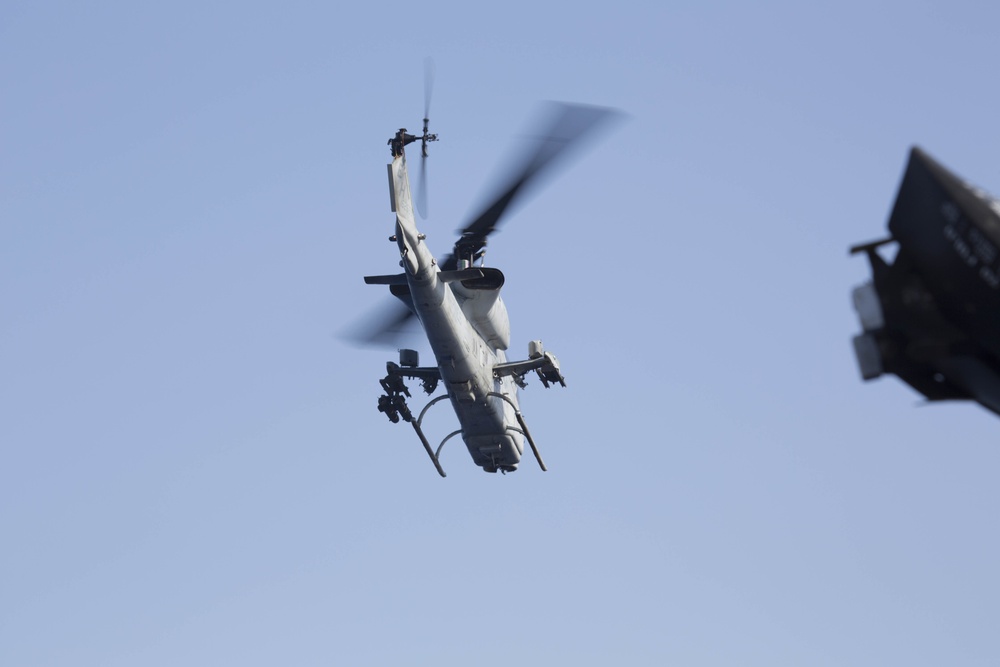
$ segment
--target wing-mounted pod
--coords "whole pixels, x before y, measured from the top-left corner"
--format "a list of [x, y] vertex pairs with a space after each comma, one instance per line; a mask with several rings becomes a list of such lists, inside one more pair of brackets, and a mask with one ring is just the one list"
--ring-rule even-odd
[[[898, 376], [930, 400], [973, 399], [1000, 415], [1000, 219], [1000, 206], [988, 195], [962, 181], [918, 148], [913, 148], [889, 222], [892, 238], [853, 247], [851, 253], [866, 253], [872, 268], [872, 281], [854, 289], [853, 298], [864, 332], [854, 338], [854, 349], [865, 381], [889, 372]], [[891, 264], [876, 251], [881, 245], [895, 241], [900, 246]]]
[[529, 358], [525, 361], [511, 362], [495, 365], [494, 370], [494, 376], [498, 378], [512, 376], [517, 384], [522, 388], [526, 386], [524, 375], [532, 370], [536, 371], [544, 387], [548, 388], [551, 385], [558, 384], [565, 387], [565, 379], [561, 372], [559, 361], [551, 352], [545, 351], [541, 341], [537, 340], [529, 342]]

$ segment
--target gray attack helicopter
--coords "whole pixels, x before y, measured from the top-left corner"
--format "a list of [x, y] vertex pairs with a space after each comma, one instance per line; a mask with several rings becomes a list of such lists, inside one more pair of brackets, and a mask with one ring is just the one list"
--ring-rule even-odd
[[[547, 470], [520, 410], [517, 390], [526, 386], [526, 376], [533, 370], [545, 387], [565, 384], [558, 359], [537, 340], [529, 342], [527, 360], [509, 362], [505, 353], [511, 344], [508, 313], [500, 294], [505, 275], [497, 268], [485, 266], [483, 258], [488, 236], [495, 231], [509, 207], [539, 176], [580, 146], [583, 140], [618, 114], [610, 109], [572, 104], [552, 104], [550, 118], [521, 165], [493, 201], [463, 229], [450, 254], [437, 260], [416, 225], [407, 168], [406, 147], [420, 141], [421, 167], [418, 203], [424, 215], [427, 145], [439, 138], [429, 132], [426, 106], [422, 134], [414, 135], [401, 128], [387, 141], [393, 158], [388, 170], [391, 209], [395, 214], [395, 233], [389, 238], [398, 248], [402, 273], [364, 277], [367, 284], [386, 285], [398, 302], [353, 337], [367, 343], [395, 345], [413, 318], [423, 327], [435, 358], [435, 366], [420, 366], [416, 350], [399, 348], [399, 363], [387, 361], [387, 375], [379, 381], [385, 393], [378, 398], [378, 409], [394, 423], [409, 422], [440, 475], [446, 476], [439, 459], [443, 446], [451, 437], [461, 435], [475, 464], [490, 472], [513, 472], [520, 463], [526, 439], [542, 471]], [[434, 451], [421, 426], [428, 409], [448, 398], [462, 428], [449, 434]], [[442, 384], [446, 393], [431, 399], [415, 417], [405, 399], [412, 397], [406, 383], [408, 379], [418, 380], [429, 396]]]

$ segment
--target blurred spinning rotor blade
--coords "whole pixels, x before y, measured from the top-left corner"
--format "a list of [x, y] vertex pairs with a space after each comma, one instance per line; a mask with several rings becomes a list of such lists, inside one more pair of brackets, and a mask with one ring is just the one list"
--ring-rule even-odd
[[508, 207], [525, 189], [553, 164], [583, 146], [585, 138], [593, 138], [594, 131], [614, 118], [620, 116], [620, 112], [609, 108], [563, 103], [549, 103], [547, 113], [549, 119], [541, 124], [542, 131], [529, 136], [534, 145], [520, 161], [520, 166], [514, 170], [506, 185], [488, 206], [460, 232], [468, 240], [480, 240], [484, 244], [487, 236], [495, 230]]
[[[428, 209], [427, 162], [426, 140], [423, 140], [416, 198], [416, 207], [421, 218], [427, 219]], [[432, 58], [426, 57], [424, 62], [425, 106], [423, 121], [423, 134], [428, 135], [429, 112], [434, 80], [434, 62]]]
[[426, 57], [424, 61], [424, 66], [425, 100], [425, 108], [424, 117], [428, 119], [431, 98], [433, 87], [435, 71], [435, 67], [433, 59], [430, 57]]
[[402, 347], [404, 342], [415, 334], [413, 325], [417, 320], [413, 312], [401, 302], [394, 299], [383, 304], [369, 315], [345, 331], [340, 337], [359, 346], [389, 348], [397, 348]]

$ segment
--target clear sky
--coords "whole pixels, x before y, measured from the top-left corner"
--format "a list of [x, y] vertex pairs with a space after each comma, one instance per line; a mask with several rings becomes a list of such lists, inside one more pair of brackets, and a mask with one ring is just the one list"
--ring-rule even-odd
[[[869, 276], [866, 260], [847, 257], [848, 245], [881, 237], [910, 146], [916, 142], [964, 178], [1000, 193], [996, 30], [1000, 9], [992, 2], [624, 2], [579, 4], [515, 1], [500, 3], [5, 2], [0, 11], [0, 663], [4, 665], [726, 665], [996, 665], [1000, 659], [1000, 540], [996, 527], [999, 418], [972, 404], [920, 405], [920, 396], [893, 377], [863, 384], [850, 349], [857, 324], [849, 291]], [[440, 480], [408, 426], [391, 424], [375, 410], [380, 378], [394, 351], [353, 348], [337, 336], [387, 297], [361, 276], [397, 270], [385, 170], [389, 135], [421, 122], [425, 55], [437, 63], [432, 116], [428, 244], [441, 255], [484, 198], [542, 99], [569, 100], [621, 108], [629, 118], [517, 210], [491, 243], [487, 261], [504, 270], [516, 358], [538, 337], [559, 356], [569, 386], [545, 391], [536, 380], [522, 395], [522, 408], [550, 470], [543, 474], [530, 458], [513, 476], [482, 473], [457, 440], [445, 446]], [[442, 408], [427, 424], [440, 438], [455, 426]]]

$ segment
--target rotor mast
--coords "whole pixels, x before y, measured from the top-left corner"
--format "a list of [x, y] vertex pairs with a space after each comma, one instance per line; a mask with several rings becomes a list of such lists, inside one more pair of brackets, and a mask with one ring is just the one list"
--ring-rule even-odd
[[387, 141], [393, 158], [403, 156], [404, 154], [404, 146], [419, 140], [421, 141], [421, 154], [422, 158], [428, 157], [427, 146], [428, 142], [438, 141], [438, 134], [432, 134], [428, 132], [428, 128], [429, 118], [423, 118], [423, 132], [421, 136], [417, 136], [407, 133], [406, 128], [400, 128], [394, 136]]

